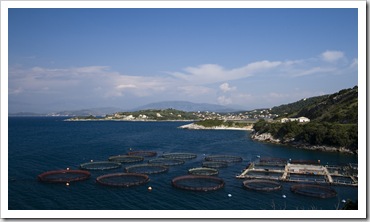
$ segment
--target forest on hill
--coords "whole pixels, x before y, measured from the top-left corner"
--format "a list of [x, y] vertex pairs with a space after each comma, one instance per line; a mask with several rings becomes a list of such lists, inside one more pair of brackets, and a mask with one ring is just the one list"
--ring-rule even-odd
[[[350, 150], [354, 152], [358, 151], [358, 89], [356, 85], [354, 88], [345, 89], [333, 94], [305, 99], [297, 102], [272, 108], [272, 112], [280, 114], [278, 119], [272, 122], [268, 122], [264, 120], [259, 120], [254, 126], [254, 135], [259, 135], [265, 133], [271, 134], [273, 138], [278, 140], [286, 144], [304, 144], [324, 146], [342, 147]], [[303, 116], [309, 118], [311, 122], [305, 123], [301, 123], [294, 121], [283, 123], [279, 120], [284, 117], [301, 117]]]

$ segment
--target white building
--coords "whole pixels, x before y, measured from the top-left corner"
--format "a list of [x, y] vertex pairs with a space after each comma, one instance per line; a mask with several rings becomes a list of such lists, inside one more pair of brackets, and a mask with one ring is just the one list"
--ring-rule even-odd
[[301, 123], [310, 122], [310, 119], [306, 117], [300, 117], [298, 118], [283, 118], [279, 121], [281, 121], [281, 123], [291, 122], [296, 121]]
[[310, 119], [306, 117], [301, 117], [297, 118], [299, 123], [300, 121], [301, 123], [306, 122], [310, 122]]

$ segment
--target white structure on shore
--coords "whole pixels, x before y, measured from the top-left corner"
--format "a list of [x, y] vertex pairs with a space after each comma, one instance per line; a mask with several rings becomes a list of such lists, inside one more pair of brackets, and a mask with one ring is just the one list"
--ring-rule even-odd
[[296, 121], [301, 123], [310, 122], [310, 119], [306, 117], [301, 117], [297, 118], [283, 118], [281, 119], [281, 123], [291, 122]]

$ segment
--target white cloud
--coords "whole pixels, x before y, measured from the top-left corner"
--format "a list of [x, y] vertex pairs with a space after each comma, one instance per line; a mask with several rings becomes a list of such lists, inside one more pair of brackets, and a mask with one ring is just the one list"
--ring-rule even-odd
[[235, 91], [236, 89], [236, 87], [229, 87], [231, 86], [227, 83], [224, 83], [219, 86], [219, 87], [224, 93], [230, 91]]
[[177, 96], [179, 96], [184, 95], [194, 97], [206, 95], [210, 95], [214, 93], [214, 92], [215, 91], [208, 87], [195, 85], [180, 85], [182, 86], [178, 86], [177, 89], [178, 90], [180, 95]]
[[358, 59], [356, 58], [354, 59], [353, 59], [351, 64], [350, 67], [351, 68], [356, 68], [357, 70], [358, 66]]
[[[319, 73], [334, 74], [338, 74], [340, 69], [341, 69], [348, 64], [344, 53], [340, 51], [328, 50], [313, 58], [302, 59], [281, 61], [271, 61], [265, 60], [253, 62], [240, 67], [229, 69], [227, 69], [217, 64], [204, 64], [194, 67], [186, 67], [183, 71], [169, 72], [171, 76], [191, 84], [196, 84], [200, 85], [218, 83], [249, 78], [259, 75], [278, 75], [288, 77], [297, 77], [317, 74]], [[340, 60], [345, 61], [342, 63], [334, 63]], [[227, 90], [227, 88], [222, 88], [221, 90]]]
[[[9, 73], [9, 93], [42, 93], [42, 90], [49, 89], [47, 93], [51, 92], [58, 93], [62, 96], [78, 97], [87, 96], [100, 98], [115, 97], [119, 97], [129, 93], [139, 96], [151, 95], [156, 92], [166, 90], [172, 83], [165, 78], [121, 75], [121, 73], [109, 71], [109, 67], [103, 66], [93, 66], [89, 67], [80, 67], [61, 69], [51, 69], [39, 67], [34, 67], [30, 69], [12, 69]], [[76, 92], [81, 92], [77, 94]]]
[[227, 105], [232, 104], [232, 99], [225, 96], [219, 96], [217, 99], [218, 103], [221, 105]]
[[[276, 61], [263, 60], [254, 62], [238, 67], [227, 69], [217, 64], [205, 64], [197, 66], [188, 67], [179, 72], [166, 73], [170, 75], [153, 76], [149, 73], [145, 76], [132, 76], [113, 71], [107, 66], [95, 66], [64, 68], [47, 68], [38, 66], [26, 69], [19, 66], [9, 68], [9, 98], [13, 100], [23, 100], [32, 103], [28, 98], [35, 98], [39, 101], [53, 100], [55, 104], [63, 104], [67, 101], [74, 100], [76, 105], [80, 101], [88, 101], [92, 102], [107, 101], [130, 103], [135, 102], [140, 99], [155, 101], [173, 99], [178, 99], [201, 102], [218, 103], [223, 105], [236, 104], [254, 104], [266, 102], [277, 103], [276, 99], [283, 102], [292, 96], [288, 94], [266, 94], [268, 89], [273, 91], [291, 81], [293, 89], [299, 87], [299, 81], [316, 81], [315, 75], [325, 76], [335, 75], [356, 74], [357, 64], [356, 57], [350, 62], [346, 62], [343, 52], [337, 51], [327, 51], [313, 58], [296, 60]], [[265, 82], [274, 88], [263, 89], [255, 87], [264, 86]], [[336, 61], [341, 59], [345, 62], [338, 63], [329, 61]], [[268, 96], [262, 98], [261, 93]], [[250, 92], [256, 93], [251, 96]], [[228, 82], [232, 81], [232, 85]]]
[[82, 67], [72, 68], [71, 71], [78, 73], [102, 73], [108, 71], [109, 71], [109, 67], [107, 66], [90, 66], [86, 67]]
[[205, 64], [195, 67], [188, 67], [183, 70], [186, 72], [176, 72], [168, 73], [176, 78], [184, 80], [190, 82], [194, 84], [207, 84], [220, 82], [225, 81], [241, 79], [245, 78], [250, 77], [260, 72], [266, 71], [277, 67], [282, 64], [282, 62], [276, 61], [272, 62], [265, 60], [266, 61], [261, 61], [250, 63], [245, 66], [228, 70], [224, 69], [222, 66], [215, 64]]
[[137, 86], [133, 84], [120, 84], [122, 85], [117, 85], [116, 88], [119, 89], [135, 88], [137, 88]]
[[321, 57], [324, 61], [329, 62], [334, 62], [336, 61], [344, 58], [344, 53], [340, 51], [330, 51], [328, 50], [321, 54]]
[[23, 92], [23, 89], [19, 87], [20, 88], [10, 89], [9, 90], [9, 94], [15, 94], [15, 95], [19, 94]]
[[304, 70], [297, 72], [291, 76], [298, 77], [303, 76], [310, 75], [318, 73], [328, 73], [332, 72], [332, 73], [336, 71], [337, 69], [334, 67], [312, 67], [312, 68], [305, 70]]

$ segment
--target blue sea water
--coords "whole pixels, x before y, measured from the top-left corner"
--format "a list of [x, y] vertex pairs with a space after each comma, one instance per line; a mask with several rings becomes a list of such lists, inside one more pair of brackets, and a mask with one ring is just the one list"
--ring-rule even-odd
[[[323, 163], [333, 165], [350, 163], [357, 163], [357, 156], [345, 154], [303, 150], [277, 145], [266, 144], [252, 141], [249, 136], [249, 132], [241, 131], [215, 130], [187, 130], [177, 128], [186, 123], [182, 122], [128, 122], [102, 121], [70, 122], [58, 117], [10, 117], [8, 129], [9, 140], [8, 153], [8, 204], [9, 210], [275, 210], [285, 209], [294, 210], [333, 210], [343, 206], [342, 199], [358, 200], [358, 191], [356, 187], [336, 186], [332, 187], [338, 192], [337, 197], [325, 199], [304, 196], [290, 192], [291, 183], [282, 183], [284, 189], [274, 192], [260, 192], [244, 189], [242, 185], [243, 180], [235, 178], [255, 156], [315, 160], [319, 160]], [[144, 185], [130, 188], [116, 188], [103, 186], [94, 182], [98, 176], [109, 173], [123, 172], [123, 168], [105, 171], [91, 171], [91, 178], [85, 181], [73, 182], [68, 187], [64, 184], [48, 184], [39, 182], [36, 176], [46, 171], [70, 168], [77, 169], [81, 163], [93, 161], [107, 160], [110, 156], [125, 154], [131, 150], [145, 150], [156, 151], [159, 157], [162, 153], [177, 152], [197, 153], [197, 158], [186, 161], [183, 165], [171, 166], [168, 172], [160, 174], [150, 174], [150, 182]], [[182, 190], [172, 187], [171, 180], [176, 177], [187, 174], [189, 168], [200, 167], [205, 155], [218, 154], [239, 156], [243, 158], [243, 162], [231, 164], [226, 168], [221, 168], [218, 176], [225, 181], [225, 187], [219, 190], [210, 192], [199, 192]], [[152, 192], [147, 190], [149, 186], [153, 188]], [[152, 158], [145, 157], [145, 161]]]

